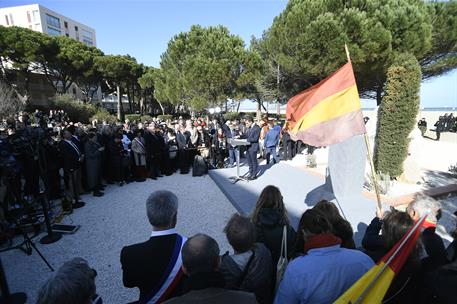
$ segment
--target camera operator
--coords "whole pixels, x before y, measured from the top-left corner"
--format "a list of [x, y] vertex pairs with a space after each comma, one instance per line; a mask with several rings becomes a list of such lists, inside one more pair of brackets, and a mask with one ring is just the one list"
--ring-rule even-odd
[[58, 199], [61, 197], [60, 174], [59, 175], [60, 165], [60, 152], [58, 146], [58, 131], [52, 128], [48, 128], [45, 132], [43, 138], [41, 138], [39, 147], [40, 159], [39, 157], [40, 165], [40, 170], [42, 170], [42, 176], [46, 181], [47, 193], [48, 199]]
[[32, 138], [34, 135], [34, 130], [27, 126], [28, 120], [24, 114], [22, 119], [24, 123], [17, 123], [15, 129], [14, 126], [10, 126], [8, 130], [8, 140], [11, 146], [13, 155], [19, 164], [21, 169], [21, 173], [25, 180], [24, 189], [24, 194], [29, 202], [33, 197], [39, 194], [38, 155], [32, 144]]
[[0, 188], [4, 188], [5, 191], [2, 191], [2, 197], [0, 197], [1, 202], [0, 217], [0, 223], [4, 228], [6, 221], [6, 217], [8, 214], [9, 208], [9, 204], [16, 204], [20, 198], [21, 185], [20, 168], [14, 156], [13, 156], [11, 147], [8, 141], [7, 131], [3, 129], [0, 132]]

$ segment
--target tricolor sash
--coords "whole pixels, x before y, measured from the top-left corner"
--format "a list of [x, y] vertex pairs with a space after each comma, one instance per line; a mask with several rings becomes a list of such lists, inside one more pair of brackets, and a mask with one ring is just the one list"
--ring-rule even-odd
[[176, 237], [176, 242], [174, 247], [170, 261], [161, 278], [147, 296], [139, 300], [139, 304], [151, 304], [160, 303], [168, 299], [169, 295], [175, 290], [176, 286], [180, 281], [183, 275], [181, 267], [182, 265], [181, 250], [186, 240], [181, 236], [178, 233]]

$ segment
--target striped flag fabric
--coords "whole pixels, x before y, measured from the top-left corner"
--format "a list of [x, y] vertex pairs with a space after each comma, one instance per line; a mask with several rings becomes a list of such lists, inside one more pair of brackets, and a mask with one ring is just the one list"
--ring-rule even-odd
[[421, 218], [385, 256], [363, 276], [355, 283], [341, 296], [333, 303], [340, 304], [354, 304], [358, 303], [362, 304], [372, 304], [381, 303], [395, 276], [401, 269], [408, 258], [411, 252], [414, 248], [421, 233], [421, 228], [426, 218], [426, 215]]
[[287, 103], [286, 116], [287, 123], [291, 137], [295, 140], [300, 140], [310, 145], [318, 147], [339, 143], [353, 136], [366, 133], [358, 92], [351, 62], [349, 61], [333, 74], [312, 87], [292, 97]]

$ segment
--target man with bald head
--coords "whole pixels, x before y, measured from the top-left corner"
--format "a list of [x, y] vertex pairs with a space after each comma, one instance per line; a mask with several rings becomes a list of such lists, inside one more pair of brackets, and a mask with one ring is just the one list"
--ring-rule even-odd
[[182, 268], [184, 272], [188, 277], [187, 285], [184, 288], [187, 293], [180, 297], [169, 300], [165, 303], [179, 304], [180, 303], [216, 303], [221, 304], [230, 303], [257, 303], [254, 295], [250, 293], [240, 291], [224, 289], [225, 282], [223, 276], [219, 271], [220, 263], [220, 251], [217, 242], [212, 238], [204, 234], [198, 234], [188, 239], [184, 245], [182, 251]]

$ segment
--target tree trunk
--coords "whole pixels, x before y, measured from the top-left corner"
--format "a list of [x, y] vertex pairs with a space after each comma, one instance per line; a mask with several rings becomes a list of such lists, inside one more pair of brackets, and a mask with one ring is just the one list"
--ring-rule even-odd
[[160, 107], [162, 112], [162, 115], [166, 115], [165, 114], [164, 108], [161, 102], [157, 100], [156, 100]]
[[256, 115], [256, 119], [259, 120], [261, 119], [261, 104], [260, 100], [257, 100], [257, 108]]
[[124, 120], [124, 113], [122, 101], [122, 89], [118, 84], [117, 89], [118, 103], [117, 108], [118, 106], [117, 117], [120, 122], [123, 122]]
[[280, 100], [278, 97], [277, 104], [277, 114], [279, 118], [281, 114], [281, 105]]
[[132, 103], [135, 108], [135, 112], [136, 112], [135, 97], [135, 85], [132, 85], [132, 94], [131, 92], [132, 98]]
[[277, 88], [278, 94], [277, 103], [278, 101], [277, 108], [277, 115], [279, 119], [281, 113], [280, 112], [280, 105], [281, 107], [280, 100], [279, 92], [280, 78], [280, 67], [278, 62], [277, 69]]
[[132, 104], [131, 94], [130, 87], [131, 86], [127, 85], [127, 93], [129, 108], [130, 113], [133, 113]]
[[380, 106], [382, 101], [382, 96], [383, 86], [381, 83], [377, 88], [376, 92], [376, 96], [377, 106]]
[[147, 98], [146, 91], [144, 91], [143, 94], [142, 98], [140, 100], [140, 114], [143, 115], [144, 113], [144, 107], [146, 99]]

